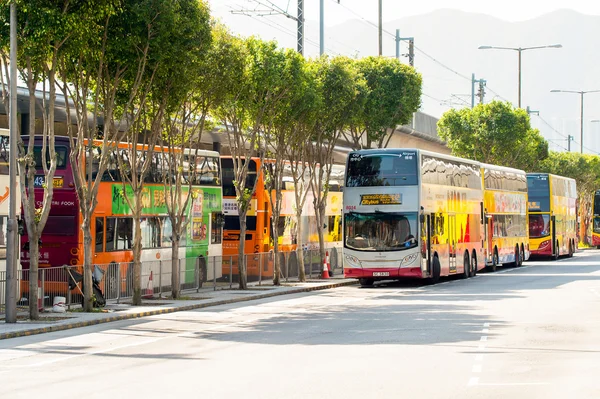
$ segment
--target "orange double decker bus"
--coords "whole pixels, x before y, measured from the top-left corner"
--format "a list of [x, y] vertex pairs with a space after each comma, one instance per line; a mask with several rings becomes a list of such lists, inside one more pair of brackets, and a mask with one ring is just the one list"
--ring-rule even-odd
[[[271, 224], [272, 214], [269, 196], [275, 194], [267, 190], [262, 166], [258, 158], [250, 159], [246, 181], [246, 188], [251, 190], [256, 183], [256, 189], [252, 197], [246, 219], [247, 228], [245, 237], [240, 237], [239, 215], [234, 184], [234, 170], [233, 159], [229, 156], [222, 156], [221, 160], [223, 176], [223, 210], [225, 222], [223, 236], [223, 277], [236, 277], [239, 273], [237, 261], [240, 240], [245, 239], [245, 253], [247, 257], [247, 276], [250, 281], [260, 278], [271, 278], [273, 274], [273, 265], [271, 253], [273, 249], [273, 232]], [[324, 238], [327, 249], [341, 247], [341, 231], [342, 193], [344, 166], [334, 166], [329, 187]], [[297, 245], [295, 206], [295, 195], [291, 176], [284, 176], [283, 198], [279, 224], [279, 234], [278, 241], [280, 253], [294, 251]], [[309, 193], [304, 206], [303, 216], [299, 223], [302, 223], [302, 241], [306, 248], [318, 249], [317, 227], [311, 193]], [[297, 273], [297, 260], [295, 252], [291, 252], [287, 259], [289, 270]], [[330, 263], [333, 270], [340, 261], [337, 251], [331, 251]], [[322, 262], [316, 262], [320, 268]], [[267, 257], [258, 254], [269, 254]]]

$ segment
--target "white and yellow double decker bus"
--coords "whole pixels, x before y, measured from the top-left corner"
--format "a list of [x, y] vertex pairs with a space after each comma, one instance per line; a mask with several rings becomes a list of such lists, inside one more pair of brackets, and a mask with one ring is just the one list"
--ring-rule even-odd
[[527, 174], [522, 170], [509, 168], [486, 164], [482, 164], [482, 171], [484, 195], [485, 246], [484, 250], [486, 267], [492, 271], [496, 271], [497, 266], [509, 264], [516, 266], [521, 266], [523, 261], [529, 259], [529, 246], [527, 210], [528, 199], [527, 190]]
[[347, 159], [346, 178], [343, 199], [344, 225], [344, 273], [346, 278], [358, 278], [362, 286], [370, 286], [377, 280], [409, 278], [428, 278], [435, 284], [441, 276], [460, 275], [466, 278], [474, 275], [485, 266], [483, 250], [483, 204], [484, 198], [480, 163], [468, 160], [416, 149], [372, 149], [350, 152]]
[[577, 198], [576, 181], [573, 179], [546, 173], [527, 173], [529, 204], [529, 231], [531, 255], [536, 256], [548, 256], [555, 260], [562, 255], [572, 256], [577, 247]]

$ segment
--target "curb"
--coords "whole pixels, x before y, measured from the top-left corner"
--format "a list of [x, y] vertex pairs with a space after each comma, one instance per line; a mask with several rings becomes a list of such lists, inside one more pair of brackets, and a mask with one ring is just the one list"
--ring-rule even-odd
[[87, 321], [83, 321], [46, 327], [42, 327], [29, 330], [18, 331], [6, 333], [0, 333], [0, 340], [22, 337], [71, 329], [107, 323], [112, 322], [158, 315], [205, 308], [209, 307], [268, 298], [277, 296], [324, 290], [344, 286], [354, 285], [358, 282], [353, 279], [343, 281], [320, 286], [293, 288], [289, 290], [276, 292], [265, 293], [247, 297], [234, 298], [205, 303], [192, 304], [179, 307], [173, 307], [141, 312], [124, 314]]

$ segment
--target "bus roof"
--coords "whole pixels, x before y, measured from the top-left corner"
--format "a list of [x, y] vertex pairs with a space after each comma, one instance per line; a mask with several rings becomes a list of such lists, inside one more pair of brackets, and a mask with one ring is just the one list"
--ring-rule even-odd
[[513, 168], [495, 165], [489, 164], [481, 163], [481, 167], [485, 169], [495, 170], [499, 171], [510, 172], [517, 174], [524, 175], [526, 175], [526, 172], [524, 170]]
[[572, 181], [576, 182], [576, 180], [572, 178], [562, 176], [548, 173], [543, 173], [534, 172], [530, 173], [527, 173], [527, 176], [548, 176], [552, 178], [552, 179], [565, 180]]
[[382, 148], [380, 149], [369, 149], [355, 150], [349, 153], [349, 155], [354, 153], [371, 154], [386, 153], [391, 154], [395, 154], [400, 153], [404, 151], [415, 151], [422, 154], [453, 161], [474, 165], [478, 166], [482, 164], [480, 162], [445, 154], [414, 148]]

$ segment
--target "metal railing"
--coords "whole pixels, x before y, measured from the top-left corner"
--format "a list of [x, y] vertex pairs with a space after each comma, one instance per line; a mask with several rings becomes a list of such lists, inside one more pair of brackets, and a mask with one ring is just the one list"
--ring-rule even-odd
[[[178, 261], [180, 288], [182, 294], [208, 289], [212, 290], [238, 288], [237, 254], [204, 258], [183, 258]], [[83, 299], [81, 278], [83, 273], [83, 266], [64, 266], [60, 267], [40, 268], [38, 275], [38, 303], [41, 308], [52, 308], [56, 297], [64, 297], [67, 308], [80, 305]], [[100, 305], [100, 296], [106, 301], [119, 303], [132, 300], [134, 289], [134, 262], [119, 263], [113, 262], [109, 264], [95, 264], [93, 274], [98, 282], [99, 292], [96, 299]], [[143, 298], [162, 298], [171, 296], [172, 260], [142, 261], [141, 270], [141, 288]], [[248, 284], [272, 284], [275, 253], [270, 252], [245, 255]], [[280, 281], [285, 282], [299, 280], [299, 264], [296, 251], [278, 253], [280, 261]], [[323, 271], [323, 262], [318, 249], [308, 249], [303, 251], [306, 278], [311, 279], [320, 278]], [[29, 270], [19, 269], [17, 274], [18, 298], [18, 306], [27, 307], [29, 303]], [[342, 248], [327, 248], [330, 274], [338, 275], [342, 273]], [[6, 272], [0, 272], [0, 314], [5, 313]], [[70, 288], [68, 283], [72, 280]]]

